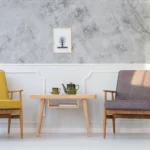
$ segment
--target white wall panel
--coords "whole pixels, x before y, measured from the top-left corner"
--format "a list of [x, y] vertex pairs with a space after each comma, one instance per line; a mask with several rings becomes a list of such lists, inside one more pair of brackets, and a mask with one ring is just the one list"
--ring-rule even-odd
[[[118, 71], [122, 69], [129, 69], [133, 70], [138, 69], [150, 69], [150, 65], [148, 64], [113, 64], [89, 65], [91, 64], [83, 65], [77, 65], [79, 64], [72, 65], [68, 65], [64, 64], [60, 65], [45, 65], [47, 64], [39, 65], [10, 65], [12, 64], [5, 65], [1, 64], [0, 69], [5, 70], [9, 89], [24, 89], [23, 96], [24, 123], [25, 132], [36, 132], [36, 123], [38, 115], [39, 109], [39, 100], [30, 100], [30, 94], [38, 94], [49, 93], [52, 87], [59, 87], [62, 89], [61, 93], [64, 93], [61, 85], [62, 83], [66, 84], [70, 82], [73, 82], [80, 85], [79, 93], [87, 93], [96, 94], [97, 98], [92, 100], [88, 100], [89, 115], [90, 119], [91, 127], [93, 132], [102, 132], [103, 112], [104, 101], [103, 98], [103, 89], [115, 90], [117, 81]], [[42, 132], [86, 132], [85, 125], [84, 114], [83, 116], [82, 102], [80, 109], [48, 109], [46, 102], [46, 108], [44, 116], [42, 128]], [[149, 120], [129, 120], [117, 119], [117, 132], [149, 132], [149, 127], [150, 123]], [[19, 126], [18, 121], [13, 121], [12, 126], [12, 132], [19, 132]], [[0, 129], [7, 128], [7, 120], [5, 119], [0, 120]], [[111, 132], [111, 121], [108, 121], [108, 131]]]

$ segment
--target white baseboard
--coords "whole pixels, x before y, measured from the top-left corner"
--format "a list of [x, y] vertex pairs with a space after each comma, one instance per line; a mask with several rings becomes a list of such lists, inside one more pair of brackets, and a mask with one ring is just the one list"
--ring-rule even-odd
[[[87, 133], [86, 129], [84, 128], [71, 128], [73, 129], [69, 128], [71, 129], [65, 128], [42, 128], [41, 133], [43, 134], [60, 133], [68, 133], [66, 134], [73, 133], [73, 134], [80, 133]], [[116, 127], [116, 133], [150, 133], [150, 128], [119, 128], [117, 129]], [[36, 134], [36, 128], [24, 128], [24, 134]], [[103, 129], [101, 128], [93, 128], [92, 130], [91, 128], [91, 133], [103, 133]], [[11, 133], [20, 133], [20, 128], [11, 128]], [[7, 128], [0, 128], [0, 134], [8, 133], [7, 132]], [[112, 128], [107, 128], [107, 133], [113, 133], [112, 130]]]

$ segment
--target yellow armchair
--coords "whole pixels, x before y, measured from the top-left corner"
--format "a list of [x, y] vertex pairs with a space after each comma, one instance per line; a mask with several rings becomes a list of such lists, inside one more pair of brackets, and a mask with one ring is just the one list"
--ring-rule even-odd
[[[24, 90], [13, 90], [9, 91], [7, 87], [6, 77], [5, 76], [5, 72], [1, 70], [0, 71], [0, 118], [8, 118], [8, 134], [10, 133], [11, 119], [15, 119], [20, 118], [20, 128], [21, 138], [23, 138], [23, 119], [22, 102], [22, 91]], [[13, 100], [13, 94], [14, 92], [18, 92], [19, 94], [19, 100]]]

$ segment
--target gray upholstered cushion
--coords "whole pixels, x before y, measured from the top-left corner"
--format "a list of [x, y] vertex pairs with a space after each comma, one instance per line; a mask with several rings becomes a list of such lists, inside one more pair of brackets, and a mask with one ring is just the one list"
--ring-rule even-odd
[[124, 110], [150, 110], [150, 101], [144, 100], [145, 101], [141, 100], [117, 100], [111, 101], [113, 100], [109, 100], [105, 102], [105, 108], [108, 109]]
[[118, 100], [149, 100], [150, 102], [150, 71], [142, 70], [123, 70], [119, 72], [117, 86], [116, 93], [117, 91], [115, 99]]

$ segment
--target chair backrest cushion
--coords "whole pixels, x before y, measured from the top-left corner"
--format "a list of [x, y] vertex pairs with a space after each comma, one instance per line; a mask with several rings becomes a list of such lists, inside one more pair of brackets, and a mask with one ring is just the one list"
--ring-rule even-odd
[[0, 70], [0, 100], [9, 99], [8, 92], [7, 84], [6, 80], [5, 73], [4, 71]]
[[123, 70], [119, 72], [118, 77], [117, 87], [116, 92], [117, 92], [116, 95], [115, 99], [118, 100], [150, 100], [150, 71], [144, 70]]

